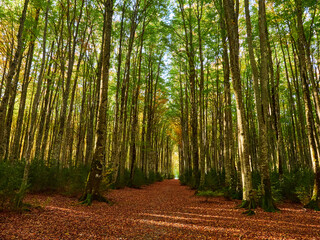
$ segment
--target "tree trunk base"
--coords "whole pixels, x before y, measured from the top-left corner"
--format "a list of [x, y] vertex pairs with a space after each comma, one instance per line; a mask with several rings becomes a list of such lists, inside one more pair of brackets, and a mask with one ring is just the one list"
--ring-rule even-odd
[[266, 212], [275, 212], [279, 211], [279, 210], [274, 203], [273, 199], [270, 197], [262, 196], [261, 201], [261, 208]]
[[318, 201], [314, 200], [310, 200], [310, 202], [308, 204], [304, 205], [304, 208], [312, 209], [318, 211], [320, 211], [319, 205]]
[[13, 207], [15, 210], [22, 209], [24, 204], [23, 203], [24, 197], [25, 197], [28, 186], [26, 184], [22, 183], [21, 188], [20, 186], [19, 192], [17, 192], [13, 200]]
[[247, 214], [249, 216], [253, 215], [256, 213], [251, 209], [256, 209], [257, 205], [255, 200], [251, 199], [249, 201], [247, 200], [243, 200], [241, 204], [236, 207], [239, 208], [243, 208], [248, 209], [242, 213], [244, 214]]
[[90, 206], [94, 200], [98, 201], [99, 202], [104, 202], [108, 204], [112, 204], [112, 202], [107, 199], [100, 194], [91, 194], [87, 193], [82, 196], [81, 196], [79, 200], [81, 205], [82, 204], [85, 205]]
[[255, 201], [253, 200], [243, 200], [241, 204], [240, 204], [235, 208], [239, 208], [252, 209], [256, 209], [257, 205]]

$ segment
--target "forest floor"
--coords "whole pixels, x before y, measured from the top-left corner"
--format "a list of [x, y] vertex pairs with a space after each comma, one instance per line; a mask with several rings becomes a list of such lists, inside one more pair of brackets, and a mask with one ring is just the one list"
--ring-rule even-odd
[[228, 201], [221, 197], [213, 198], [206, 202], [204, 198], [195, 196], [194, 191], [185, 186], [180, 186], [179, 180], [167, 180], [139, 189], [133, 189], [127, 188], [119, 190], [114, 190], [108, 193], [107, 197], [115, 203], [109, 206], [105, 203], [95, 202], [89, 207], [78, 204], [77, 199], [54, 194], [36, 194], [28, 195], [26, 201], [34, 205], [43, 206], [39, 208], [34, 208], [30, 212], [18, 213], [0, 212], [0, 239], [320, 239], [320, 212], [303, 209], [302, 205], [289, 203], [279, 204], [280, 212], [274, 213], [267, 213], [257, 208], [255, 216], [247, 216], [242, 214], [243, 210], [234, 208], [241, 202], [236, 200]]

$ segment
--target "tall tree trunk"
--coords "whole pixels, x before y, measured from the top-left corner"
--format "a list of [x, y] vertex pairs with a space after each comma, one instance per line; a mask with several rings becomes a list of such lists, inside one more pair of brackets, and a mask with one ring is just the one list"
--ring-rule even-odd
[[259, 121], [260, 159], [261, 185], [262, 193], [262, 208], [266, 211], [275, 211], [276, 208], [273, 202], [271, 190], [271, 184], [269, 172], [268, 149], [268, 131], [267, 127], [268, 117], [268, 108], [269, 104], [268, 99], [268, 60], [267, 37], [267, 27], [265, 5], [265, 0], [259, 0], [259, 26], [260, 48], [261, 55], [260, 72], [261, 101], [261, 105], [257, 104], [257, 108], [261, 106], [261, 116], [258, 116]]
[[200, 188], [204, 186], [205, 182], [205, 173], [206, 175], [205, 168], [206, 156], [205, 152], [206, 138], [206, 129], [204, 125], [205, 124], [204, 113], [204, 65], [202, 43], [202, 38], [201, 23], [203, 8], [203, 2], [199, 3], [199, 0], [197, 2], [197, 17], [198, 33], [199, 47], [200, 69], [200, 84], [199, 99], [200, 121], [200, 134], [201, 132], [200, 141], [200, 181], [199, 186]]
[[140, 44], [139, 56], [138, 65], [138, 80], [133, 97], [132, 106], [133, 111], [132, 124], [131, 132], [130, 151], [130, 160], [131, 164], [130, 169], [130, 178], [131, 184], [133, 183], [135, 164], [136, 166], [137, 151], [136, 146], [138, 126], [138, 115], [139, 111], [138, 100], [140, 90], [141, 80], [141, 75], [142, 55], [143, 43], [144, 39], [145, 21], [145, 17], [144, 19], [142, 29]]
[[224, 86], [224, 97], [225, 109], [224, 116], [225, 114], [224, 122], [225, 127], [224, 138], [224, 156], [225, 162], [226, 184], [227, 188], [231, 188], [232, 189], [235, 182], [234, 176], [233, 155], [233, 138], [232, 115], [231, 108], [232, 104], [231, 102], [230, 79], [230, 71], [229, 62], [228, 49], [226, 35], [226, 31], [225, 14], [222, 7], [222, 1], [220, 1], [220, 7], [221, 11], [220, 15], [220, 24], [222, 40], [223, 50], [223, 54], [222, 58], [223, 62]]
[[109, 75], [111, 47], [112, 20], [113, 8], [114, 0], [107, 0], [105, 3], [106, 18], [104, 24], [105, 24], [104, 41], [104, 52], [102, 64], [102, 81], [99, 110], [96, 135], [97, 139], [95, 146], [95, 150], [89, 174], [84, 193], [80, 200], [82, 200], [84, 204], [90, 205], [94, 199], [101, 200], [105, 200], [99, 193], [100, 184], [102, 179], [102, 175], [103, 163], [105, 156], [107, 124], [107, 115], [106, 117], [108, 102], [108, 89]]
[[115, 170], [112, 178], [112, 182], [115, 182], [117, 177], [118, 171], [119, 158], [120, 150], [118, 144], [120, 140], [119, 131], [120, 114], [119, 107], [120, 105], [119, 100], [119, 96], [121, 84], [121, 76], [122, 54], [122, 48], [124, 33], [124, 19], [126, 11], [126, 7], [127, 1], [124, 1], [122, 8], [121, 22], [120, 33], [119, 46], [119, 50], [117, 58], [117, 83], [116, 88], [115, 105], [114, 122], [112, 138], [112, 151], [113, 167]]
[[119, 161], [118, 166], [119, 167], [115, 169], [116, 175], [119, 171], [118, 178], [118, 183], [121, 188], [125, 186], [124, 172], [125, 174], [125, 164], [127, 156], [126, 146], [127, 142], [127, 113], [128, 97], [129, 93], [131, 62], [131, 58], [135, 36], [135, 34], [138, 24], [138, 16], [140, 1], [136, 1], [134, 6], [134, 10], [131, 17], [130, 34], [127, 53], [126, 58], [124, 76], [122, 83], [121, 94], [120, 120], [119, 133], [121, 137], [119, 159], [114, 160]]
[[[252, 190], [252, 179], [250, 170], [249, 155], [249, 145], [248, 132], [246, 124], [244, 104], [243, 99], [242, 92], [240, 71], [239, 56], [239, 41], [238, 24], [239, 4], [238, 0], [236, 0], [236, 6], [234, 0], [223, 0], [223, 4], [225, 9], [225, 13], [230, 53], [230, 62], [231, 68], [232, 78], [236, 101], [237, 114], [238, 132], [238, 141], [239, 155], [241, 166], [242, 183], [243, 191], [243, 196], [244, 206], [248, 205], [251, 199], [250, 194]], [[248, 207], [254, 207], [253, 205]]]

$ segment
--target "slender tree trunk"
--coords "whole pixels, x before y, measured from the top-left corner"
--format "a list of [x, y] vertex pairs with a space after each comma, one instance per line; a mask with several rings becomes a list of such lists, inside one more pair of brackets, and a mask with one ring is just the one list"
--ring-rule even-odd
[[[52, 88], [52, 79], [51, 79], [56, 73], [58, 67], [56, 63], [53, 72], [51, 72], [52, 68], [51, 67], [51, 62], [48, 67], [47, 73], [48, 75], [46, 84], [46, 88], [44, 99], [42, 105], [43, 105], [40, 114], [39, 126], [37, 136], [35, 152], [35, 156], [36, 158], [40, 158], [41, 154], [41, 145], [43, 138], [44, 131], [46, 122], [46, 115], [49, 115], [48, 109], [50, 105], [50, 94], [51, 96], [53, 91]], [[50, 59], [52, 59], [53, 50], [54, 42], [52, 42], [51, 53]]]
[[[68, 0], [66, 8], [67, 21], [68, 41], [67, 43], [68, 47], [68, 61], [67, 76], [64, 81], [64, 70], [62, 70], [63, 86], [63, 91], [62, 98], [63, 96], [62, 106], [59, 119], [59, 128], [54, 145], [53, 153], [52, 157], [56, 160], [60, 167], [64, 167], [66, 159], [61, 158], [61, 153], [63, 142], [63, 138], [65, 134], [67, 116], [68, 102], [69, 97], [71, 88], [71, 81], [73, 70], [75, 58], [76, 47], [78, 38], [79, 26], [82, 15], [82, 6], [81, 8], [79, 18], [76, 25], [75, 22], [75, 17], [71, 15], [70, 9], [71, 3], [70, 5], [70, 0]], [[73, 10], [76, 11], [76, 3]], [[64, 69], [64, 63], [61, 67]], [[83, 0], [82, 5], [83, 7], [84, 2]], [[65, 86], [64, 84], [65, 81]]]
[[5, 147], [6, 139], [4, 138], [5, 134], [5, 127], [4, 127], [6, 116], [7, 106], [10, 96], [10, 90], [13, 78], [16, 73], [16, 69], [23, 52], [24, 47], [23, 46], [24, 44], [23, 39], [24, 41], [23, 35], [24, 27], [29, 0], [25, 0], [23, 10], [21, 15], [19, 28], [17, 36], [17, 47], [14, 56], [13, 60], [14, 61], [10, 62], [7, 78], [6, 76], [6, 88], [0, 104], [0, 159], [2, 158], [5, 150]]
[[134, 6], [134, 10], [131, 17], [130, 35], [129, 39], [128, 50], [126, 57], [124, 77], [122, 83], [121, 94], [121, 98], [120, 119], [119, 134], [122, 136], [120, 144], [120, 148], [119, 160], [117, 159], [115, 160], [119, 161], [118, 166], [115, 171], [117, 175], [119, 171], [118, 179], [120, 188], [125, 186], [124, 172], [125, 174], [125, 164], [127, 156], [126, 146], [127, 142], [126, 138], [127, 134], [127, 110], [129, 90], [129, 86], [131, 63], [131, 58], [135, 36], [136, 29], [138, 25], [138, 21], [137, 16], [138, 14], [140, 1], [138, 0]]
[[[224, 85], [225, 115], [225, 122], [224, 145], [224, 154], [225, 164], [226, 180], [226, 184], [228, 188], [233, 188], [234, 181], [234, 177], [233, 154], [233, 138], [232, 115], [231, 108], [232, 104], [231, 102], [230, 79], [230, 73], [229, 60], [226, 37], [225, 23], [224, 12], [221, 15], [220, 23], [221, 29], [222, 40], [223, 50], [223, 65], [224, 81]], [[222, 5], [221, 10], [222, 12]]]
[[46, 57], [46, 49], [47, 33], [48, 19], [48, 15], [50, 0], [48, 0], [47, 5], [45, 16], [45, 26], [43, 36], [43, 42], [41, 66], [39, 75], [38, 80], [37, 89], [35, 94], [33, 103], [31, 111], [31, 122], [29, 131], [26, 140], [27, 138], [27, 148], [26, 152], [25, 159], [31, 160], [31, 153], [33, 146], [34, 138], [36, 127], [36, 122], [38, 110], [38, 106], [40, 101], [40, 96], [42, 88], [42, 84], [44, 76]]
[[137, 154], [136, 143], [137, 139], [138, 123], [138, 115], [139, 111], [138, 100], [140, 90], [141, 80], [141, 74], [142, 56], [143, 42], [144, 40], [143, 35], [144, 37], [145, 23], [145, 18], [144, 18], [141, 36], [140, 45], [139, 55], [138, 66], [138, 81], [136, 87], [135, 86], [135, 91], [133, 95], [132, 108], [133, 113], [132, 122], [130, 148], [130, 160], [131, 164], [130, 169], [130, 177], [131, 183], [132, 185], [134, 175], [134, 171], [136, 163]]
[[[320, 188], [320, 167], [317, 150], [316, 143], [316, 136], [317, 132], [316, 132], [313, 114], [312, 104], [310, 96], [309, 84], [310, 85], [307, 73], [307, 69], [305, 52], [305, 48], [303, 38], [303, 33], [298, 26], [298, 41], [299, 63], [300, 71], [302, 83], [303, 93], [303, 97], [306, 115], [307, 129], [307, 134], [308, 138], [311, 157], [313, 169], [315, 174], [313, 192], [311, 200], [306, 206], [310, 208], [319, 209], [318, 201]], [[301, 20], [302, 16], [302, 5], [301, 0], [296, 0], [296, 7], [297, 11], [298, 25]]]
[[[285, 69], [287, 83], [289, 91], [288, 102], [289, 100], [289, 111], [291, 118], [291, 124], [292, 126], [291, 131], [292, 141], [290, 141], [291, 147], [292, 157], [289, 157], [289, 161], [288, 165], [289, 169], [294, 168], [295, 168], [295, 162], [301, 162], [300, 158], [301, 154], [300, 155], [297, 153], [302, 153], [301, 145], [297, 143], [296, 138], [296, 127], [295, 127], [297, 123], [296, 110], [293, 97], [292, 98], [293, 94], [291, 83], [289, 78], [289, 74], [287, 64], [286, 56], [284, 51], [282, 39], [281, 34], [279, 34], [280, 40], [280, 45], [283, 57]], [[301, 138], [300, 134], [300, 130], [298, 128], [297, 132], [299, 140]], [[296, 160], [297, 161], [291, 161], [292, 158]], [[298, 150], [296, 152], [295, 148], [296, 149]]]
[[[17, 74], [15, 75], [14, 82], [12, 88], [12, 92], [10, 95], [10, 99], [7, 116], [6, 121], [6, 128], [4, 131], [4, 136], [7, 141], [6, 144], [5, 159], [8, 159], [10, 150], [10, 146], [9, 143], [11, 134], [12, 126], [11, 128], [13, 117], [13, 115], [15, 102], [17, 91], [17, 87], [19, 80], [22, 58], [22, 56], [20, 56], [20, 57], [17, 70]], [[15, 159], [10, 158], [11, 161]]]
[[117, 58], [117, 80], [115, 102], [115, 106], [114, 123], [112, 139], [112, 151], [113, 167], [115, 170], [113, 176], [112, 182], [115, 182], [117, 177], [118, 171], [119, 158], [120, 150], [118, 144], [120, 140], [119, 131], [120, 114], [119, 107], [120, 105], [119, 100], [119, 96], [121, 84], [121, 76], [122, 54], [122, 48], [124, 33], [124, 20], [126, 9], [126, 5], [127, 1], [124, 1], [122, 8], [121, 22], [120, 33], [119, 46], [119, 50]]
[[205, 182], [205, 173], [206, 175], [205, 168], [206, 156], [205, 152], [206, 136], [206, 129], [204, 125], [205, 124], [204, 117], [204, 71], [202, 43], [202, 38], [201, 23], [203, 8], [203, 2], [199, 3], [199, 1], [197, 1], [197, 18], [199, 47], [200, 69], [200, 84], [199, 99], [200, 121], [200, 134], [201, 132], [200, 141], [200, 181], [199, 186], [200, 188], [204, 186]]

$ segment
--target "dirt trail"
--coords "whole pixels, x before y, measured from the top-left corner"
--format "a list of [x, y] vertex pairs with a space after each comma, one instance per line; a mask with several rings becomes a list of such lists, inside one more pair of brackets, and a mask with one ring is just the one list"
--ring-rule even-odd
[[141, 189], [133, 189], [127, 188], [110, 192], [107, 197], [115, 202], [113, 206], [95, 202], [89, 207], [78, 205], [77, 200], [58, 195], [45, 195], [41, 194], [29, 195], [27, 200], [32, 203], [42, 205], [43, 209], [21, 214], [11, 213], [0, 213], [0, 239], [256, 239], [320, 239], [320, 213], [303, 209], [301, 205], [289, 204], [280, 204], [281, 213], [266, 213], [258, 209], [255, 216], [248, 217], [242, 214], [243, 210], [234, 208], [240, 201], [227, 201], [222, 198], [214, 198], [205, 203], [203, 198], [194, 196], [194, 192], [187, 187], [180, 185], [178, 180], [166, 180]]

